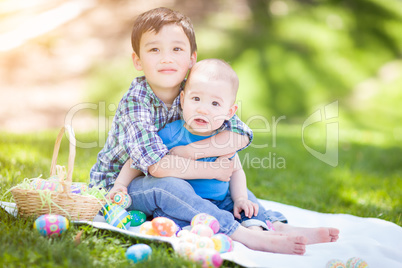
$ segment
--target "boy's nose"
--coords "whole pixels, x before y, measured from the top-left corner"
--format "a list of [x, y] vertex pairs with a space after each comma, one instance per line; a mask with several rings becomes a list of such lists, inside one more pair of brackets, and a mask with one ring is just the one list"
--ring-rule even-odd
[[161, 63], [168, 63], [172, 62], [172, 58], [170, 54], [168, 53], [163, 53], [161, 59]]

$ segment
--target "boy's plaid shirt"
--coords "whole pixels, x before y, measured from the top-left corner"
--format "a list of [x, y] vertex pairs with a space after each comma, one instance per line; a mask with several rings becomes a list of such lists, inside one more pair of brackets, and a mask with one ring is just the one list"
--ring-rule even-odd
[[[133, 161], [131, 167], [140, 170], [145, 174], [148, 174], [148, 167], [156, 163], [164, 156], [168, 153], [168, 149], [156, 133], [168, 123], [181, 119], [180, 97], [178, 96], [174, 101], [170, 109], [155, 95], [146, 80], [144, 76], [134, 79], [129, 89], [120, 102], [112, 123], [104, 148], [99, 152], [96, 163], [92, 168], [90, 172], [90, 186], [105, 187], [112, 185], [117, 177], [124, 164], [130, 157]], [[253, 134], [250, 128], [245, 124], [235, 115], [230, 121], [226, 121], [218, 131], [228, 130], [245, 135], [248, 135], [251, 143]], [[180, 87], [183, 89], [185, 81]]]

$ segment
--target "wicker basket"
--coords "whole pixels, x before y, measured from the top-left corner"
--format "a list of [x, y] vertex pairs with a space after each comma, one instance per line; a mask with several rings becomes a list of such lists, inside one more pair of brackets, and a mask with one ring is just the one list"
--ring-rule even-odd
[[72, 220], [93, 220], [105, 202], [94, 197], [71, 193], [72, 176], [75, 156], [75, 143], [76, 143], [73, 131], [69, 125], [61, 129], [58, 135], [55, 143], [50, 172], [50, 176], [56, 176], [57, 158], [62, 138], [66, 129], [69, 134], [70, 140], [68, 165], [68, 169], [66, 179], [60, 177], [59, 179], [63, 185], [63, 192], [49, 192], [52, 202], [43, 202], [39, 193], [40, 190], [29, 190], [16, 187], [11, 190], [11, 192], [16, 202], [18, 210], [18, 214], [22, 216], [37, 216], [45, 214], [56, 214], [64, 216]]

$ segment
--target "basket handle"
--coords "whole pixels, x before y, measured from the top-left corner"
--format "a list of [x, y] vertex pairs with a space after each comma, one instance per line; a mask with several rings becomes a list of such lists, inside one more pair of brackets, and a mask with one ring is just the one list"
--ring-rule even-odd
[[56, 171], [57, 159], [61, 142], [65, 130], [67, 130], [69, 137], [70, 144], [69, 145], [68, 171], [67, 172], [66, 182], [68, 186], [68, 190], [70, 188], [72, 181], [72, 177], [74, 165], [75, 155], [76, 152], [75, 147], [76, 142], [74, 132], [71, 126], [69, 125], [65, 125], [67, 126], [62, 127], [56, 139], [53, 154], [51, 165], [50, 174], [50, 176], [54, 176], [56, 175]]

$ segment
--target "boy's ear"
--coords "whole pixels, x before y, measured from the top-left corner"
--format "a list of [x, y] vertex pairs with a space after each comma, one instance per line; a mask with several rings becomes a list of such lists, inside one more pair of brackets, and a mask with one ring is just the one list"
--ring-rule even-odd
[[193, 52], [190, 58], [190, 62], [189, 69], [191, 69], [193, 67], [197, 60], [197, 52]]
[[132, 58], [134, 66], [137, 69], [135, 70], [142, 71], [142, 68], [141, 61], [138, 55], [134, 52], [132, 54]]
[[228, 120], [233, 117], [236, 112], [238, 108], [238, 105], [234, 104], [233, 104], [229, 110], [228, 115], [227, 113]]
[[184, 91], [181, 91], [180, 94], [180, 104], [182, 109], [183, 109], [184, 101]]

